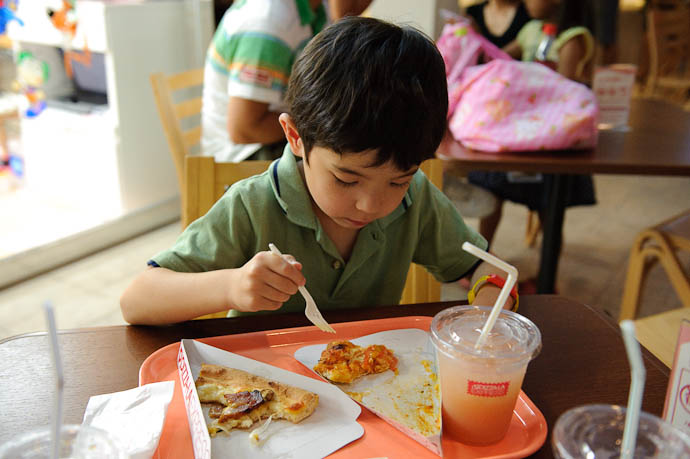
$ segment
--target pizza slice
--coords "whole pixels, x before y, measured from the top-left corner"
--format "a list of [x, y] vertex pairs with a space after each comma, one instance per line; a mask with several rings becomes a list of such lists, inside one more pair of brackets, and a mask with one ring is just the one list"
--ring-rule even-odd
[[391, 350], [382, 345], [371, 345], [363, 348], [349, 341], [343, 340], [330, 342], [322, 353], [319, 361], [314, 368], [316, 372], [330, 381], [338, 383], [351, 383], [364, 375], [380, 373], [390, 369], [397, 373], [397, 367], [398, 361]]
[[200, 402], [209, 406], [209, 416], [212, 420], [208, 428], [212, 438], [220, 431], [227, 432], [235, 428], [249, 428], [256, 422], [270, 417], [274, 420], [284, 419], [294, 423], [298, 423], [313, 413], [319, 401], [318, 395], [305, 390], [258, 376], [244, 371], [211, 364], [202, 364], [201, 370], [195, 382]]

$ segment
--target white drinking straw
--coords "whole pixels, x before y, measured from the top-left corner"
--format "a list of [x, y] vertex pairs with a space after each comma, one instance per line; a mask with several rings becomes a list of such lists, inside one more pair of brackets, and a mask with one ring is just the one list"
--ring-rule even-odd
[[52, 425], [51, 446], [51, 457], [55, 459], [59, 457], [60, 436], [62, 421], [64, 377], [58, 342], [56, 325], [52, 303], [48, 301], [43, 304], [43, 307], [49, 331], [50, 343], [52, 358], [56, 376], [56, 395], [54, 398], [54, 405]]
[[518, 270], [513, 266], [468, 242], [463, 242], [462, 249], [474, 255], [490, 264], [499, 268], [508, 274], [506, 281], [500, 292], [496, 301], [475, 345], [476, 349], [483, 345], [486, 338], [493, 327], [499, 315], [502, 308], [518, 278]]
[[640, 413], [645, 381], [646, 373], [645, 367], [642, 358], [639, 343], [636, 339], [635, 334], [635, 326], [633, 320], [625, 320], [620, 322], [620, 326], [622, 333], [627, 355], [631, 369], [631, 384], [629, 392], [628, 402], [621, 448], [621, 459], [627, 459], [632, 458], [635, 450], [636, 440], [638, 430]]

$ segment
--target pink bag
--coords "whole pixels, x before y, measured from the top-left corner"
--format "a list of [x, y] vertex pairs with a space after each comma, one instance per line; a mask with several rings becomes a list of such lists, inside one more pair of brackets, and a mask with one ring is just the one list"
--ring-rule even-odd
[[[488, 152], [552, 150], [590, 148], [596, 145], [598, 132], [597, 127], [598, 107], [594, 93], [587, 87], [564, 77], [542, 64], [517, 61], [511, 59], [487, 40], [463, 23], [446, 25], [437, 44], [446, 63], [449, 92], [449, 129], [455, 138], [469, 148]], [[494, 60], [484, 65], [475, 65], [481, 53]]]

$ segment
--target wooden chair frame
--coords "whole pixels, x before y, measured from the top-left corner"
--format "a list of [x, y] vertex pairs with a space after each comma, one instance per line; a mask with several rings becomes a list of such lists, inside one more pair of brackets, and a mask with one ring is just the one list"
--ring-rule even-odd
[[664, 4], [650, 5], [647, 10], [647, 40], [648, 46], [649, 68], [643, 95], [649, 98], [658, 96], [661, 90], [673, 92], [667, 98], [674, 102], [682, 104], [684, 109], [690, 110], [690, 101], [687, 94], [690, 89], [690, 7], [674, 2], [667, 5], [672, 7], [664, 8]]
[[187, 119], [200, 116], [202, 105], [201, 89], [191, 90], [195, 88], [200, 88], [203, 84], [203, 69], [199, 68], [170, 75], [155, 73], [150, 76], [150, 81], [161, 122], [176, 170], [181, 197], [185, 197], [184, 158], [192, 153], [195, 146], [200, 144], [201, 136], [201, 129], [200, 120], [190, 128], [185, 130], [183, 125]]
[[644, 282], [649, 270], [657, 260], [665, 270], [674, 289], [685, 307], [690, 307], [690, 275], [683, 270], [677, 255], [678, 251], [690, 251], [690, 210], [639, 233], [631, 249], [619, 320], [635, 319], [639, 311], [639, 303]]

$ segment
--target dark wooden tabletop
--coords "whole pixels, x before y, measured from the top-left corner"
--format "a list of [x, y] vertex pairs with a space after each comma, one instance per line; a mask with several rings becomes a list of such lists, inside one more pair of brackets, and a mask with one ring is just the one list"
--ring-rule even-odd
[[662, 101], [636, 99], [632, 101], [629, 123], [631, 129], [625, 132], [615, 131], [600, 131], [597, 147], [589, 150], [505, 153], [497, 154], [477, 152], [464, 148], [447, 133], [437, 153], [439, 157], [450, 160], [443, 166], [448, 170], [456, 169], [462, 172], [469, 170], [515, 171], [563, 174], [618, 174], [690, 176], [690, 113], [674, 105]]
[[[618, 325], [600, 311], [572, 300], [553, 295], [535, 295], [521, 297], [520, 313], [529, 318], [539, 327], [543, 337], [543, 347], [539, 356], [529, 365], [522, 389], [542, 412], [549, 426], [549, 438], [534, 457], [551, 457], [550, 432], [559, 415], [573, 406], [592, 403], [609, 403], [626, 405], [630, 376], [626, 355]], [[138, 385], [138, 371], [143, 361], [155, 350], [184, 338], [197, 338], [310, 325], [302, 313], [265, 316], [193, 321], [165, 327], [119, 326], [60, 331], [59, 338], [66, 378], [64, 391], [65, 423], [80, 423], [90, 396], [133, 388]], [[3, 369], [0, 375], [0, 442], [28, 429], [49, 424], [54, 384], [48, 338], [45, 332], [15, 336], [0, 342], [0, 361]], [[325, 317], [331, 323], [405, 316], [432, 316], [439, 311], [453, 305], [466, 303], [460, 301], [323, 312]], [[642, 350], [647, 372], [642, 410], [661, 415], [670, 370], [649, 352]]]

